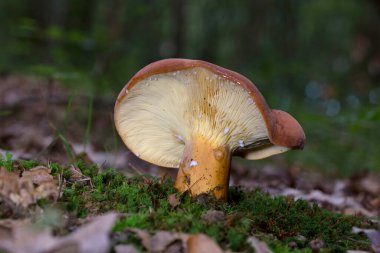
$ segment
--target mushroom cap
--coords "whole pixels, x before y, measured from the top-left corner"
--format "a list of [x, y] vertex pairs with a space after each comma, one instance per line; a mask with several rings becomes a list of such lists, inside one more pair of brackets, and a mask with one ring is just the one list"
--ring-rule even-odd
[[149, 64], [134, 75], [121, 91], [115, 105], [114, 115], [116, 128], [122, 139], [129, 149], [142, 159], [155, 164], [166, 167], [178, 167], [185, 144], [191, 140], [192, 136], [199, 135], [210, 140], [210, 145], [228, 145], [235, 155], [240, 155], [248, 159], [260, 159], [292, 149], [302, 149], [305, 142], [305, 135], [301, 126], [294, 118], [285, 112], [277, 110], [271, 110], [260, 92], [250, 80], [238, 73], [201, 60], [175, 59], [166, 59]]

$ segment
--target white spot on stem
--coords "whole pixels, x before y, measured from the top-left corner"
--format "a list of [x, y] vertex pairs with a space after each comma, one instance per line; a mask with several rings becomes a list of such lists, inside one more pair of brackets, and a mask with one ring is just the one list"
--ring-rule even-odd
[[194, 160], [193, 159], [190, 163], [190, 167], [193, 167], [198, 165], [198, 162]]
[[224, 130], [224, 134], [228, 134], [229, 130], [229, 128], [227, 126]]
[[240, 147], [244, 147], [245, 145], [243, 140], [239, 140], [239, 145]]

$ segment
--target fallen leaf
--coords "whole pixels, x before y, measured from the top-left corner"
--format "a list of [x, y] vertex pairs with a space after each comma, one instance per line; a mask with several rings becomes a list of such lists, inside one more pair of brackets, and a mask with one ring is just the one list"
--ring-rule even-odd
[[5, 169], [6, 168], [0, 167], [0, 195], [2, 195], [4, 197], [8, 197], [11, 193], [18, 192], [19, 192], [19, 181], [18, 183], [19, 178], [18, 174], [14, 172], [10, 172]]
[[153, 235], [151, 235], [146, 231], [139, 229], [132, 229], [128, 230], [136, 234], [141, 240], [142, 245], [150, 252], [167, 252], [169, 247], [174, 243], [177, 241], [181, 241], [182, 248], [185, 248], [185, 245], [188, 238], [188, 235], [181, 233], [177, 233], [165, 231], [158, 231]]
[[57, 199], [59, 194], [57, 186], [58, 185], [54, 182], [45, 182], [36, 188], [34, 192], [34, 195], [36, 199], [48, 198]]
[[84, 253], [97, 253], [108, 252], [111, 245], [111, 242], [109, 238], [109, 234], [111, 233], [113, 226], [117, 218], [117, 213], [109, 213], [104, 215], [96, 217], [89, 223], [84, 225], [67, 237], [62, 240], [65, 241], [71, 241], [79, 243], [79, 252]]
[[183, 241], [179, 240], [176, 240], [170, 244], [165, 251], [165, 253], [185, 253], [186, 251], [185, 245], [184, 245]]
[[49, 249], [48, 251], [44, 251], [43, 253], [80, 253], [78, 244], [76, 243], [70, 244], [68, 243], [63, 246], [61, 245], [58, 246], [58, 248]]
[[[34, 192], [34, 188], [33, 184], [30, 179], [21, 180], [17, 173], [8, 171], [4, 168], [0, 168], [0, 199], [3, 199], [6, 204], [10, 205], [14, 205], [11, 209], [17, 209], [14, 207], [20, 206], [25, 208], [31, 204], [35, 203]], [[12, 210], [16, 212], [18, 210]]]
[[[207, 236], [203, 234], [190, 235], [182, 233], [178, 233], [165, 231], [156, 231], [156, 234], [151, 235], [146, 231], [139, 229], [130, 229], [128, 230], [136, 234], [140, 239], [142, 244], [148, 252], [157, 252], [174, 253], [181, 252], [196, 253], [211, 252], [220, 253], [224, 252], [217, 244], [214, 240]], [[185, 250], [187, 247], [187, 251]]]
[[177, 197], [175, 193], [171, 194], [168, 197], [168, 201], [172, 208], [174, 208], [181, 204], [180, 199]]
[[267, 245], [267, 244], [257, 239], [256, 237], [252, 236], [247, 239], [247, 241], [251, 247], [255, 250], [256, 253], [272, 253], [272, 252], [268, 246]]
[[315, 239], [311, 241], [310, 241], [309, 245], [312, 250], [312, 252], [318, 252], [324, 247], [324, 243], [321, 239], [317, 238], [318, 239]]
[[370, 239], [372, 244], [372, 248], [374, 251], [375, 252], [380, 252], [380, 232], [379, 230], [368, 234], [367, 235], [369, 239]]
[[114, 247], [116, 253], [139, 253], [139, 251], [132, 245], [116, 245], [115, 248]]
[[22, 208], [26, 208], [30, 205], [36, 203], [37, 200], [44, 198], [48, 198], [57, 199], [58, 197], [59, 191], [57, 183], [49, 173], [52, 172], [47, 167], [40, 166], [29, 172], [22, 172], [21, 178], [17, 172], [9, 172], [4, 168], [0, 168], [0, 198], [10, 205], [15, 205], [11, 209], [13, 208], [15, 212], [17, 211], [15, 207], [21, 206]]
[[180, 238], [180, 236], [176, 234], [171, 233], [166, 231], [157, 231], [150, 239], [150, 247], [146, 247], [153, 251], [162, 251], [166, 250], [169, 245]]
[[11, 235], [0, 239], [0, 249], [10, 253], [26, 252], [31, 253], [45, 253], [49, 252], [70, 253], [105, 253], [110, 251], [111, 243], [109, 236], [117, 216], [115, 213], [109, 213], [104, 215], [93, 218], [91, 222], [82, 226], [70, 235], [63, 237], [54, 237], [50, 229], [49, 228], [39, 229], [31, 223], [14, 223], [11, 227]]
[[22, 178], [27, 180], [27, 179], [31, 178], [29, 179], [35, 184], [39, 185], [46, 182], [52, 182], [53, 180], [53, 176], [50, 174], [52, 170], [44, 166], [38, 166], [29, 170], [25, 170], [22, 174]]
[[128, 230], [136, 234], [136, 236], [140, 238], [142, 244], [145, 248], [149, 250], [151, 244], [150, 241], [151, 236], [150, 235], [147, 231], [141, 229], [137, 229], [138, 228], [134, 229], [130, 229]]
[[292, 249], [296, 249], [298, 246], [296, 242], [294, 241], [292, 241], [288, 243], [288, 247]]
[[187, 241], [187, 245], [188, 253], [223, 253], [223, 250], [218, 246], [214, 240], [207, 236], [203, 234], [197, 234], [195, 235], [190, 235]]
[[30, 220], [28, 219], [0, 219], [0, 242], [3, 241], [12, 239], [13, 228], [29, 223], [30, 223]]
[[68, 169], [70, 172], [70, 176], [69, 180], [74, 182], [82, 179], [85, 177], [82, 173], [81, 170], [73, 165], [71, 165]]

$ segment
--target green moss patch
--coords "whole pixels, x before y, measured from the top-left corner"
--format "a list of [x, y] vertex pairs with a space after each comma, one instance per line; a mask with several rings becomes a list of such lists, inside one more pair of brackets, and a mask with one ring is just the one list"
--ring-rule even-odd
[[[172, 180], [164, 180], [146, 175], [131, 177], [126, 177], [119, 172], [109, 169], [100, 173], [95, 165], [88, 166], [81, 162], [74, 165], [82, 174], [83, 178], [79, 180], [73, 180], [73, 169], [64, 168], [57, 164], [49, 164], [53, 175], [61, 177], [65, 182], [62, 188], [62, 196], [55, 205], [75, 217], [84, 217], [112, 211], [116, 211], [125, 214], [117, 222], [114, 227], [114, 233], [124, 232], [130, 228], [141, 228], [149, 231], [162, 230], [169, 230], [187, 233], [204, 233], [212, 237], [224, 248], [236, 251], [252, 251], [247, 242], [247, 237], [254, 236], [268, 243], [274, 251], [279, 252], [295, 251], [304, 252], [311, 252], [310, 244], [312, 240], [319, 239], [323, 241], [325, 250], [336, 252], [344, 252], [349, 249], [369, 250], [370, 244], [364, 235], [350, 233], [353, 226], [363, 226], [365, 220], [363, 217], [349, 216], [333, 213], [302, 200], [295, 200], [290, 197], [273, 197], [259, 190], [251, 191], [243, 191], [238, 188], [230, 188], [230, 202], [224, 203], [216, 201], [208, 196], [202, 196], [193, 200], [189, 195], [179, 193], [174, 189]], [[180, 203], [173, 206], [169, 200], [169, 196], [174, 194]], [[139, 244], [138, 238], [129, 237], [128, 242]], [[289, 248], [290, 243], [295, 249]]]

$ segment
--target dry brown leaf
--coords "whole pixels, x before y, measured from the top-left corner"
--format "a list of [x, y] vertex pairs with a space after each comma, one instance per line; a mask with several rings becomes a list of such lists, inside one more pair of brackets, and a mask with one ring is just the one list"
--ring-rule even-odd
[[374, 252], [380, 252], [380, 227], [379, 230], [376, 231], [368, 234], [367, 235], [371, 241], [372, 245], [372, 250], [373, 248]]
[[0, 225], [0, 240], [7, 240], [11, 239], [11, 229], [8, 228]]
[[310, 241], [309, 245], [312, 250], [312, 252], [318, 252], [323, 248], [325, 243], [321, 239], [317, 238], [318, 239], [315, 239], [311, 241]]
[[48, 198], [50, 197], [53, 199], [57, 199], [59, 194], [57, 184], [54, 182], [45, 182], [37, 187], [34, 192], [35, 195], [34, 195], [36, 199]]
[[171, 194], [168, 197], [168, 201], [172, 208], [174, 208], [181, 204], [181, 202], [179, 198], [177, 197], [175, 193]]
[[28, 223], [25, 224], [15, 224], [12, 228], [12, 234], [11, 239], [5, 240], [0, 240], [0, 249], [10, 253], [24, 252], [37, 253], [48, 251], [49, 249], [53, 247], [56, 242], [56, 239], [52, 237], [50, 231], [46, 230], [39, 230], [35, 227]]
[[79, 243], [79, 253], [97, 253], [108, 252], [111, 245], [111, 242], [109, 238], [109, 235], [116, 220], [118, 215], [115, 213], [109, 213], [104, 215], [96, 217], [88, 224], [84, 225], [67, 237], [62, 240], [65, 241], [73, 241]]
[[19, 178], [18, 174], [14, 172], [10, 172], [5, 169], [6, 168], [0, 167], [0, 195], [4, 196], [8, 196], [12, 193], [17, 192], [19, 192], [20, 187], [19, 186], [19, 181], [18, 183]]
[[149, 247], [146, 247], [154, 251], [164, 251], [168, 246], [170, 244], [177, 239], [177, 237], [171, 233], [166, 231], [157, 231], [154, 235], [150, 237], [150, 240]]
[[16, 227], [31, 223], [29, 219], [0, 219], [0, 242], [3, 241], [12, 239], [13, 229]]
[[12, 204], [16, 206], [21, 206], [25, 208], [36, 201], [33, 194], [34, 190], [33, 184], [29, 179], [23, 180], [19, 177], [17, 173], [8, 171], [4, 168], [0, 168], [0, 199], [2, 199], [9, 204]]
[[256, 237], [252, 236], [247, 239], [247, 241], [251, 247], [255, 250], [256, 253], [272, 253], [272, 252], [265, 242], [263, 242], [257, 239]]
[[31, 181], [35, 184], [39, 185], [46, 182], [52, 182], [53, 180], [53, 176], [49, 173], [51, 173], [51, 169], [44, 166], [38, 166], [29, 170], [25, 170], [22, 174], [22, 178], [27, 180], [30, 178]]
[[72, 164], [69, 168], [70, 174], [70, 180], [72, 181], [76, 181], [81, 180], [86, 177], [82, 174], [81, 170], [73, 165]]
[[176, 240], [169, 245], [165, 251], [165, 253], [183, 253], [187, 252], [184, 244], [183, 241], [179, 240]]
[[80, 253], [78, 244], [77, 243], [69, 244], [70, 243], [66, 244], [62, 247], [60, 244], [57, 248], [50, 249], [47, 251], [42, 252], [44, 253]]
[[0, 168], [0, 198], [6, 202], [11, 203], [16, 206], [20, 206], [26, 208], [30, 205], [36, 203], [37, 200], [43, 198], [51, 198], [55, 199], [58, 198], [58, 187], [57, 183], [50, 174], [50, 169], [40, 166], [29, 172], [27, 171], [23, 172], [21, 177], [15, 172], [9, 172], [4, 168]]
[[176, 241], [180, 241], [182, 246], [181, 248], [185, 248], [185, 244], [188, 238], [188, 235], [180, 233], [174, 233], [166, 231], [158, 231], [153, 235], [151, 235], [146, 231], [139, 229], [132, 229], [128, 230], [136, 234], [141, 240], [142, 245], [150, 252], [167, 252], [169, 247]]
[[0, 240], [0, 250], [4, 250], [10, 253], [26, 252], [31, 253], [38, 253], [57, 252], [64, 253], [68, 252], [79, 253], [104, 253], [108, 252], [111, 246], [111, 242], [109, 236], [117, 216], [115, 213], [111, 213], [96, 217], [89, 223], [84, 225], [71, 234], [65, 237], [53, 237], [50, 229], [38, 230], [36, 227], [29, 223], [23, 224], [14, 223], [11, 227], [11, 236], [8, 235]]
[[132, 245], [118, 245], [116, 246], [115, 247], [115, 252], [118, 253], [139, 253], [139, 251]]
[[188, 237], [187, 245], [188, 253], [212, 253], [210, 252], [217, 253], [223, 253], [223, 250], [218, 246], [214, 240], [207, 236], [203, 234], [195, 234], [197, 235], [192, 235]]
[[150, 235], [147, 231], [139, 229], [135, 228], [137, 229], [130, 229], [128, 230], [136, 234], [140, 239], [143, 246], [147, 249], [149, 249], [151, 244], [150, 241], [151, 236]]
[[182, 233], [178, 233], [165, 231], [156, 231], [155, 234], [151, 235], [146, 231], [139, 229], [130, 229], [130, 231], [136, 234], [140, 239], [142, 244], [148, 252], [178, 253], [182, 253], [186, 252], [191, 253], [222, 253], [224, 252], [217, 244], [214, 240], [207, 236], [203, 234], [190, 235]]

